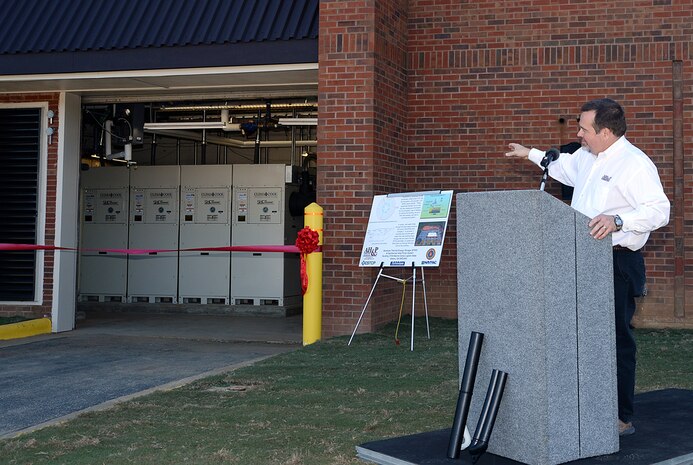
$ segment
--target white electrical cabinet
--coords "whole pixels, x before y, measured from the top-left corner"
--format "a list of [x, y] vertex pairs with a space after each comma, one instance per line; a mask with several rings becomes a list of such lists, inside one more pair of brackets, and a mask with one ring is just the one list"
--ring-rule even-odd
[[104, 249], [126, 249], [128, 244], [128, 219], [129, 169], [123, 166], [94, 168], [81, 172], [80, 179], [80, 240], [78, 301], [113, 302], [124, 302], [126, 298], [127, 280], [127, 254], [110, 251]]
[[231, 203], [232, 165], [195, 165], [181, 167], [180, 236], [179, 275], [178, 302], [186, 304], [194, 303], [209, 304], [229, 304], [230, 265], [230, 251], [186, 251], [181, 249], [219, 247], [227, 247], [231, 245]]
[[141, 166], [131, 170], [130, 180], [129, 249], [160, 250], [171, 250], [175, 252], [158, 252], [154, 251], [143, 254], [130, 254], [128, 261], [128, 302], [175, 303], [177, 298], [179, 227], [179, 204], [180, 166]]
[[[269, 165], [234, 165], [233, 176], [233, 192], [232, 245], [293, 245], [303, 224], [303, 217], [292, 217], [288, 210], [288, 196], [297, 189], [294, 185], [288, 183], [286, 166], [279, 164]], [[237, 305], [270, 305], [289, 306], [299, 304], [301, 300], [300, 283], [300, 259], [298, 254], [292, 254], [268, 252], [233, 252], [231, 259], [231, 303]]]

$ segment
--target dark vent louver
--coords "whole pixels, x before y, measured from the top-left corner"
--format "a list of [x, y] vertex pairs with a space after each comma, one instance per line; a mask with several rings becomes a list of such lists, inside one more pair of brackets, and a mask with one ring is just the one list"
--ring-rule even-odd
[[[41, 110], [36, 108], [18, 108], [14, 109], [0, 109], [0, 243], [36, 244], [41, 128]], [[35, 301], [36, 251], [0, 251], [0, 301]]]

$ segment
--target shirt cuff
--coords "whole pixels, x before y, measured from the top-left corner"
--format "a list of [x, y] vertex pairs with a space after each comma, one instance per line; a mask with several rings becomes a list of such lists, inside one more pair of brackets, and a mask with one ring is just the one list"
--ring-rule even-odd
[[539, 166], [541, 166], [541, 162], [545, 156], [545, 152], [535, 148], [532, 148], [529, 153], [528, 158], [529, 160], [533, 162]]

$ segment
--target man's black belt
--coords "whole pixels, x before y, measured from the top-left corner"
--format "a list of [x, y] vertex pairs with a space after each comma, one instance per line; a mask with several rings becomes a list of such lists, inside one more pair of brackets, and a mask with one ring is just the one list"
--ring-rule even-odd
[[613, 247], [613, 251], [616, 252], [638, 252], [639, 250], [639, 249], [634, 251], [626, 247], [625, 247], [618, 245], [614, 245]]

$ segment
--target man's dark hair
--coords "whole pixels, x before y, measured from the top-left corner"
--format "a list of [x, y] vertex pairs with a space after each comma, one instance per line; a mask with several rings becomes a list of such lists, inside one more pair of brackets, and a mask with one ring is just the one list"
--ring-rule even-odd
[[618, 103], [613, 100], [606, 98], [592, 100], [586, 103], [581, 107], [581, 112], [595, 111], [594, 128], [597, 133], [604, 128], [610, 129], [615, 136], [620, 137], [626, 133], [627, 128], [624, 110]]

